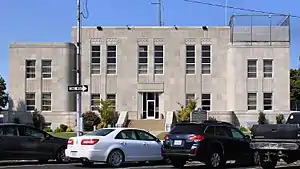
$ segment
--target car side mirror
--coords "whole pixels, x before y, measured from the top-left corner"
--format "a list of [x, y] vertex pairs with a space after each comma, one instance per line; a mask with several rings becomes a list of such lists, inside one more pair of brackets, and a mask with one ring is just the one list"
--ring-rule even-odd
[[156, 138], [155, 142], [156, 141], [157, 142], [161, 142], [159, 138]]

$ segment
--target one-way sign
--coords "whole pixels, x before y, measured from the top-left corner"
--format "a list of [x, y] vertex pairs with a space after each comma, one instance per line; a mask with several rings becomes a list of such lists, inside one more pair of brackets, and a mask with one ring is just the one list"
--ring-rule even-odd
[[87, 92], [88, 90], [88, 85], [70, 85], [72, 86], [68, 86], [68, 91], [71, 92]]

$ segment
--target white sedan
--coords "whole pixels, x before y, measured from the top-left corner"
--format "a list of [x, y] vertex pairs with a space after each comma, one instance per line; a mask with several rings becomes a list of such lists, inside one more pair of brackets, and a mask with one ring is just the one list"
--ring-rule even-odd
[[97, 162], [104, 162], [113, 167], [118, 167], [127, 162], [159, 161], [163, 160], [162, 153], [162, 144], [160, 140], [151, 134], [146, 131], [140, 129], [130, 128], [105, 128], [98, 130], [94, 131], [82, 136], [78, 137], [71, 137], [68, 142], [68, 146], [65, 152], [66, 156], [71, 159], [80, 160], [83, 165], [89, 166]]

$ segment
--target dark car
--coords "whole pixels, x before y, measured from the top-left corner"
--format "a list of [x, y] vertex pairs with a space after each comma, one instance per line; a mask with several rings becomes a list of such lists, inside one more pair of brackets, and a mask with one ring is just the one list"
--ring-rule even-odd
[[0, 124], [0, 160], [37, 160], [42, 163], [46, 163], [49, 159], [54, 159], [59, 162], [66, 162], [65, 154], [65, 150], [67, 146], [68, 139], [59, 138], [52, 136], [44, 131], [40, 130], [28, 125], [18, 124], [9, 124]]
[[257, 165], [259, 162], [259, 157], [257, 152], [250, 148], [250, 137], [245, 135], [239, 130], [229, 123], [223, 122], [210, 121], [206, 121], [201, 123], [186, 123], [176, 124], [172, 129], [165, 137], [163, 145], [163, 153], [164, 157], [170, 159], [172, 165], [177, 168], [181, 168], [185, 165], [187, 161], [199, 161], [204, 163], [210, 168], [219, 168], [223, 166], [227, 161], [232, 160], [247, 162]]

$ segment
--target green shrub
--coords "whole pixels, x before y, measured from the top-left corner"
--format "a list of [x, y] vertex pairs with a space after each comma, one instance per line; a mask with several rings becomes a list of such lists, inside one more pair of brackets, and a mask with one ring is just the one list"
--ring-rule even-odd
[[97, 126], [100, 122], [99, 114], [98, 116], [95, 112], [89, 111], [87, 113], [86, 111], [83, 115], [84, 131], [93, 131], [93, 126], [95, 125]]
[[266, 116], [266, 114], [261, 111], [260, 110], [258, 117], [258, 124], [267, 124], [268, 122]]
[[66, 132], [73, 132], [73, 129], [69, 127], [66, 129]]
[[248, 133], [249, 131], [246, 127], [240, 126], [239, 129], [241, 131], [244, 133]]
[[57, 132], [62, 132], [61, 128], [57, 127], [54, 131], [55, 132], [59, 133]]
[[283, 114], [279, 114], [276, 116], [276, 120], [277, 124], [283, 124], [285, 122], [285, 118]]
[[53, 132], [53, 130], [49, 127], [45, 127], [43, 130], [43, 131], [48, 132]]
[[68, 128], [68, 126], [64, 124], [60, 124], [60, 128], [59, 126], [61, 132], [66, 132], [67, 128]]

